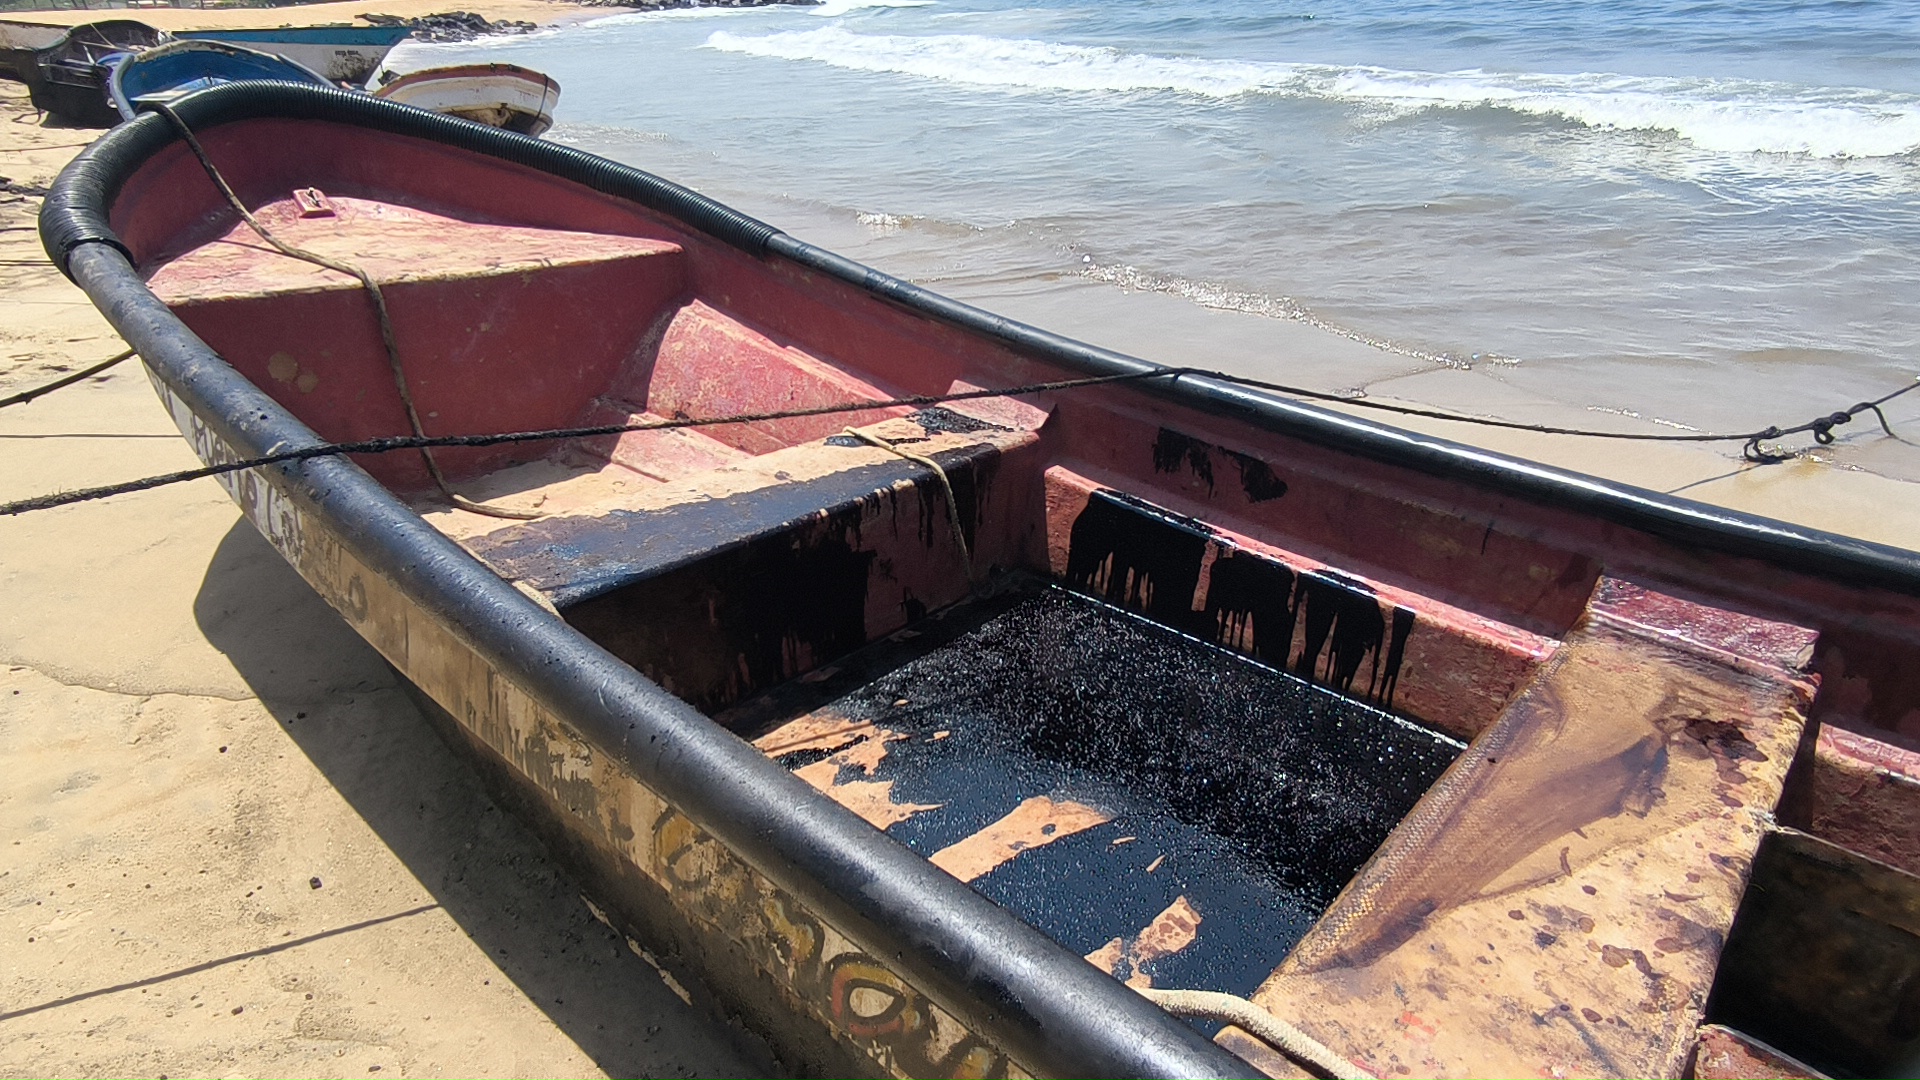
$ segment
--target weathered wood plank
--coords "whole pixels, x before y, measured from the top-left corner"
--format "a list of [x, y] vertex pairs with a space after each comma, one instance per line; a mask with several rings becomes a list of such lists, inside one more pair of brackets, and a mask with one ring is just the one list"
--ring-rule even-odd
[[1259, 1003], [1382, 1076], [1679, 1076], [1687, 1065], [1720, 951], [1803, 730], [1811, 686], [1791, 665], [1812, 641], [1812, 633], [1603, 582], [1599, 601], [1540, 673], [1416, 807], [1255, 998]]

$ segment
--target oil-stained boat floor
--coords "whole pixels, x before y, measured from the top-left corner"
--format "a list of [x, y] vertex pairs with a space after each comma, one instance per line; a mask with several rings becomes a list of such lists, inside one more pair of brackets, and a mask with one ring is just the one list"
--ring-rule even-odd
[[[970, 881], [977, 889], [1069, 948], [1090, 955], [1106, 947], [1114, 974], [1160, 985], [1249, 993], [1274, 969], [1395, 825], [1463, 748], [1462, 744], [1285, 673], [1038, 579], [1015, 578], [991, 595], [948, 609], [811, 675], [735, 707], [717, 718], [813, 782], [883, 790], [882, 811], [867, 816], [904, 844]], [[1078, 808], [1059, 825], [1023, 830], [1006, 825], [1011, 812], [1037, 797]], [[1157, 914], [1178, 910], [1198, 923], [1149, 948], [1113, 948], [1144, 939]], [[853, 752], [818, 734], [856, 729], [875, 733]], [[978, 857], [947, 865], [937, 854], [957, 844]]]

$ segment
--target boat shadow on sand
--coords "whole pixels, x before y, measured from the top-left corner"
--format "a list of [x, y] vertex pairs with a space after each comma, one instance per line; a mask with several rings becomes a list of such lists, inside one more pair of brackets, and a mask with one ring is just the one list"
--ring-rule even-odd
[[221, 540], [195, 600], [195, 619], [208, 641], [223, 652], [292, 741], [465, 932], [551, 1021], [609, 1075], [768, 1075], [768, 1063], [740, 1044], [741, 1037], [697, 1016], [615, 932], [594, 919], [575, 886], [531, 830], [493, 804], [475, 771], [443, 742], [384, 661], [242, 520]]

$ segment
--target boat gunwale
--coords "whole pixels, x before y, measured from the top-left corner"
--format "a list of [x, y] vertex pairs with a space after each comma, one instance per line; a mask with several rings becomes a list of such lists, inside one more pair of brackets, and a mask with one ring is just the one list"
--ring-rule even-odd
[[548, 75], [520, 65], [504, 62], [475, 61], [475, 62], [415, 69], [395, 77], [372, 91], [377, 96], [384, 96], [380, 93], [393, 88], [401, 88], [452, 77], [487, 77], [510, 78], [530, 84], [543, 86], [558, 92], [560, 88], [558, 82]]
[[[354, 558], [486, 663], [744, 861], [897, 971], [970, 1030], [998, 1046], [1023, 1068], [1053, 1075], [1255, 1077], [1257, 1070], [877, 829], [666, 691], [512, 586], [346, 457], [326, 457], [253, 470]], [[41, 210], [43, 242], [164, 385], [207, 429], [215, 443], [194, 446], [204, 459], [320, 445], [324, 440], [196, 337], [146, 285], [106, 220], [119, 185], [177, 137], [160, 116], [141, 116], [103, 137], [67, 167]], [[290, 84], [234, 83], [182, 98], [173, 108], [198, 130], [212, 124], [211, 107], [252, 93], [312, 105], [357, 105], [457, 137], [494, 136], [538, 148], [546, 144], [361, 95]], [[716, 227], [749, 237], [758, 223], [712, 203]]]
[[[1547, 507], [1602, 519], [1673, 543], [1767, 563], [1797, 575], [1920, 597], [1920, 552], [1665, 494], [1421, 433], [1206, 376], [1135, 382], [1137, 391], [1313, 443], [1325, 448]], [[197, 128], [257, 118], [311, 119], [348, 124], [438, 142], [541, 171], [639, 204], [758, 257], [774, 256], [839, 281], [916, 314], [995, 341], [1024, 354], [1094, 376], [1152, 371], [1165, 366], [1067, 337], [958, 301], [796, 238], [670, 180], [575, 149], [337, 89], [242, 81], [183, 98], [174, 108]], [[68, 261], [76, 245], [105, 242], [133, 258], [111, 229], [107, 218], [120, 186], [144, 160], [178, 137], [157, 119], [122, 125], [70, 162], [43, 205], [41, 234], [50, 258], [71, 278]]]

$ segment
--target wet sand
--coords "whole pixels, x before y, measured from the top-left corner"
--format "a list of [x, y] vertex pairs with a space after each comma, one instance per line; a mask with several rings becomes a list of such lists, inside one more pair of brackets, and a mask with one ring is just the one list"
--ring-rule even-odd
[[[1497, 365], [1455, 370], [1326, 331], [1309, 323], [1204, 307], [1167, 293], [1131, 290], [1072, 274], [977, 277], [913, 235], [864, 227], [853, 219], [789, 200], [769, 198], [740, 201], [739, 208], [801, 237], [948, 295], [1046, 329], [1167, 365], [1200, 367], [1330, 392], [1363, 391], [1374, 400], [1541, 425], [1612, 431], [1648, 431], [1651, 424], [1578, 407], [1506, 377]], [[1705, 503], [1908, 549], [1920, 548], [1920, 470], [1920, 391], [1890, 404], [1886, 410], [1897, 436], [1886, 437], [1868, 413], [1838, 433], [1851, 453], [1841, 460], [1803, 434], [1779, 440], [1781, 447], [1812, 452], [1782, 464], [1757, 465], [1741, 461], [1739, 442], [1706, 444], [1629, 442], [1540, 434], [1400, 416], [1335, 404], [1344, 412], [1426, 434]], [[1784, 427], [1851, 404], [1851, 399], [1769, 401], [1749, 430], [1775, 424]]]
[[[740, 1075], [754, 1070], [724, 1030], [699, 1019], [642, 959], [592, 917], [535, 839], [490, 803], [402, 695], [389, 669], [269, 550], [210, 480], [0, 522], [0, 571], [9, 613], [0, 631], [0, 987], [0, 1072], [9, 1075]], [[1305, 328], [1067, 278], [1050, 285], [959, 280], [928, 283], [1019, 318], [1165, 362], [1252, 370], [1281, 354], [1299, 383], [1337, 387], [1392, 378], [1396, 361]], [[1920, 537], [1920, 505], [1910, 484], [1813, 463], [1744, 468], [1724, 449], [1640, 447], [1494, 432], [1423, 421], [1409, 426], [1649, 487], [1908, 547]], [[163, 416], [140, 370], [131, 364], [27, 406], [0, 410], [0, 499], [117, 480], [196, 464]], [[37, 384], [123, 347], [84, 297], [44, 262], [32, 224], [38, 198], [0, 193], [0, 395]], [[0, 172], [21, 186], [43, 185], [96, 131], [40, 126], [17, 83], [0, 81]], [[1560, 417], [1553, 406], [1448, 375], [1393, 380], [1398, 398], [1533, 419]], [[155, 22], [333, 21], [372, 8], [359, 3], [236, 12], [149, 11]], [[531, 0], [458, 4], [497, 18], [569, 18], [605, 12]], [[397, 0], [376, 10], [414, 16], [453, 5]], [[824, 225], [810, 238], [860, 248]], [[884, 250], [849, 251], [887, 266]]]

